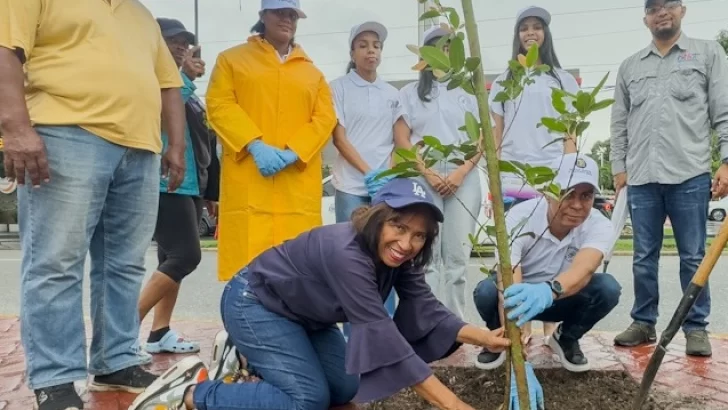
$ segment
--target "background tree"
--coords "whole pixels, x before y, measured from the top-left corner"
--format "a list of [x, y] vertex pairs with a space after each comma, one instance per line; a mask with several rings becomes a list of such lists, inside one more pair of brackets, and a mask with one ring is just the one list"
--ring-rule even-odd
[[594, 144], [591, 150], [591, 153], [587, 155], [594, 159], [600, 167], [599, 172], [599, 181], [601, 188], [605, 190], [614, 191], [613, 179], [611, 169], [611, 163], [609, 160], [611, 151], [610, 148], [610, 144], [609, 140], [603, 140]]

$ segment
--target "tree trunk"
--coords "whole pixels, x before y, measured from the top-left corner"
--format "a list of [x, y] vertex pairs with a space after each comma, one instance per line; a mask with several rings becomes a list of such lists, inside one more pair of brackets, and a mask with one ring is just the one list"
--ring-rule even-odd
[[[499, 273], [498, 284], [499, 292], [513, 284], [513, 273], [510, 261], [509, 237], [506, 229], [504, 205], [500, 179], [499, 165], [490, 119], [490, 115], [486, 93], [486, 87], [477, 26], [472, 0], [462, 0], [462, 4], [466, 31], [469, 44], [471, 57], [478, 57], [481, 62], [481, 67], [473, 73], [473, 80], [481, 121], [481, 131], [484, 136], [483, 142], [489, 181], [489, 187], [492, 198], [498, 255]], [[525, 369], [525, 359], [521, 339], [520, 330], [513, 322], [506, 319], [506, 333], [511, 342], [508, 358], [513, 363], [518, 389], [518, 394], [520, 409], [530, 409], [530, 404]], [[506, 371], [506, 400], [504, 408], [509, 410], [510, 372]]]

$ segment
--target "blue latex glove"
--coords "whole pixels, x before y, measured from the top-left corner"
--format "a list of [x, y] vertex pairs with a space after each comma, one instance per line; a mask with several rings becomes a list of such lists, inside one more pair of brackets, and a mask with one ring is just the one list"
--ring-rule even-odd
[[[536, 377], [531, 364], [526, 362], [525, 366], [527, 382], [529, 394], [530, 406], [530, 410], [542, 410], [545, 408], [544, 399], [544, 395], [542, 387]], [[513, 410], [520, 410], [518, 396], [517, 386], [514, 366], [512, 366], [511, 370], [510, 408]]]
[[255, 140], [249, 144], [247, 149], [252, 156], [259, 170], [263, 176], [270, 176], [285, 168], [286, 164], [284, 160], [279, 156], [278, 152], [279, 150], [266, 144], [259, 140]]
[[374, 197], [377, 192], [385, 185], [395, 177], [393, 176], [387, 176], [377, 179], [376, 177], [387, 169], [376, 169], [368, 172], [364, 175], [364, 179], [367, 189], [368, 193], [370, 197]]
[[553, 296], [551, 288], [547, 283], [530, 284], [524, 283], [519, 283], [511, 286], [504, 291], [504, 308], [511, 309], [507, 316], [509, 320], [513, 320], [518, 319], [517, 324], [519, 328], [553, 305]]
[[289, 166], [294, 163], [299, 159], [298, 155], [290, 149], [285, 149], [287, 150], [279, 150], [278, 154], [280, 158], [284, 161], [286, 165], [284, 166]]

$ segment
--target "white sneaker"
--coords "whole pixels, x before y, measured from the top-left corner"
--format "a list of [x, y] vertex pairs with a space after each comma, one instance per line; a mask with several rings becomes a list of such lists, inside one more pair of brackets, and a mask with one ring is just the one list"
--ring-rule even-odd
[[220, 380], [226, 383], [233, 383], [240, 370], [244, 367], [239, 357], [237, 350], [230, 339], [227, 332], [223, 330], [217, 333], [214, 342], [212, 350], [212, 354], [209, 366], [211, 380]]
[[199, 383], [208, 380], [208, 370], [198, 356], [189, 356], [177, 363], [154, 381], [144, 392], [137, 397], [129, 408], [129, 410], [155, 410], [161, 408], [172, 410], [185, 410], [184, 395], [188, 387]]

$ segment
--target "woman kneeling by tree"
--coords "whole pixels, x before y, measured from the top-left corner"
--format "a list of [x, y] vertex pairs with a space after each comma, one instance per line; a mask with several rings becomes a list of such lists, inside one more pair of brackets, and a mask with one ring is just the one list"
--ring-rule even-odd
[[[350, 222], [316, 228], [265, 252], [240, 271], [226, 286], [221, 304], [223, 323], [236, 349], [246, 359], [249, 372], [259, 377], [261, 381], [230, 384], [208, 380], [205, 366], [197, 357], [188, 357], [164, 374], [138, 398], [130, 410], [153, 409], [158, 404], [177, 409], [218, 410], [262, 408], [323, 410], [355, 401], [371, 401], [384, 398], [410, 387], [439, 409], [471, 409], [436, 379], [427, 363], [447, 357], [464, 343], [500, 350], [510, 345], [502, 330], [487, 331], [465, 323], [444, 307], [432, 294], [423, 272], [432, 255], [432, 244], [443, 216], [427, 187], [412, 179], [396, 179], [387, 183], [373, 198], [371, 206], [357, 209]], [[383, 302], [394, 287], [401, 300], [392, 319], [385, 309]], [[347, 344], [337, 326], [339, 322], [351, 322], [351, 335]]]

